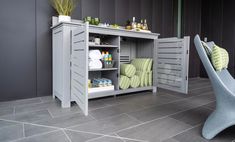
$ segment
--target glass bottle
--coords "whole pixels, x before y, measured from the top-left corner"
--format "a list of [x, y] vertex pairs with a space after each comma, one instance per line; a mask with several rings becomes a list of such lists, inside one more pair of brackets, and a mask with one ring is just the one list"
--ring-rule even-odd
[[148, 30], [147, 20], [145, 18], [144, 23], [144, 25], [143, 28], [144, 26], [143, 30]]
[[133, 17], [132, 25], [132, 29], [136, 29], [136, 24], [135, 17]]
[[141, 19], [141, 24], [140, 22], [141, 26], [141, 29], [143, 29], [143, 24], [144, 26], [143, 19]]

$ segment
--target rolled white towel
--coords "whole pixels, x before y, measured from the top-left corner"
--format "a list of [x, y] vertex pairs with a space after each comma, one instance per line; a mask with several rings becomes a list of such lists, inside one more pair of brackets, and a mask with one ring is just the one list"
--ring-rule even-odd
[[101, 54], [100, 50], [89, 50], [89, 58], [93, 60], [98, 60], [102, 58], [102, 54]]
[[99, 60], [89, 60], [89, 69], [101, 69], [102, 67], [102, 62]]

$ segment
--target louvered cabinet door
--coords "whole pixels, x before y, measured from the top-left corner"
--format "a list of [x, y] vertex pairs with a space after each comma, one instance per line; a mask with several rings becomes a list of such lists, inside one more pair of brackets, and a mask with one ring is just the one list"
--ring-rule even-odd
[[157, 41], [156, 56], [156, 60], [155, 62], [157, 67], [156, 71], [157, 75], [156, 80], [157, 78], [157, 86], [160, 88], [183, 93], [187, 94], [188, 92], [188, 74], [189, 54], [189, 46], [190, 38], [188, 37], [184, 37], [183, 39], [173, 38], [168, 38], [158, 39]]
[[72, 41], [71, 46], [72, 44], [71, 55], [71, 97], [73, 101], [74, 99], [84, 113], [86, 115], [88, 115], [88, 24], [85, 24], [73, 30], [72, 31]]

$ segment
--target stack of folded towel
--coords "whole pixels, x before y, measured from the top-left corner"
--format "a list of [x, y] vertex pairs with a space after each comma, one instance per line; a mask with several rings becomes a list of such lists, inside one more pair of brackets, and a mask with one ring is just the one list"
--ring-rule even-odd
[[138, 59], [133, 59], [130, 63], [136, 67], [136, 75], [139, 76], [140, 80], [140, 86], [143, 87], [148, 86], [152, 86], [153, 82], [152, 80], [153, 80], [152, 70], [153, 60], [150, 58], [136, 58]]
[[102, 67], [102, 62], [99, 60], [102, 58], [102, 54], [101, 54], [100, 50], [89, 50], [89, 69], [101, 69]]
[[140, 79], [136, 74], [135, 76], [136, 70], [135, 66], [134, 66], [131, 64], [121, 64], [120, 68], [121, 76], [119, 81], [119, 85], [120, 89], [128, 89], [129, 87], [134, 88], [135, 88], [139, 87], [140, 83]]

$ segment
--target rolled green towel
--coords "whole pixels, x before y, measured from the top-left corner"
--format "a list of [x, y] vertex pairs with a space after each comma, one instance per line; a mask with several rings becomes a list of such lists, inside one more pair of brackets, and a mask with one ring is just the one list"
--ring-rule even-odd
[[136, 71], [136, 75], [140, 78], [140, 87], [144, 87], [145, 86], [146, 72], [138, 71]]
[[144, 87], [145, 86], [149, 86], [149, 72], [145, 72]]
[[149, 73], [152, 69], [153, 63], [153, 59], [149, 59], [149, 62], [147, 70]]
[[136, 70], [135, 66], [134, 66], [131, 64], [121, 64], [120, 67], [121, 75], [126, 75], [124, 76], [130, 77], [134, 76], [136, 72]]
[[140, 79], [139, 76], [135, 75], [131, 77], [130, 80], [130, 87], [135, 88], [139, 87], [140, 83]]
[[135, 58], [137, 59], [133, 59], [131, 62], [131, 64], [133, 64], [136, 68], [137, 71], [147, 71], [149, 67], [149, 65], [150, 59], [148, 58]]
[[126, 76], [121, 75], [119, 82], [119, 85], [120, 89], [124, 89], [122, 90], [127, 89], [128, 89], [130, 85], [130, 79]]
[[149, 72], [148, 73], [148, 79], [149, 77], [148, 81], [148, 85], [151, 86], [153, 85], [153, 72], [151, 71]]

